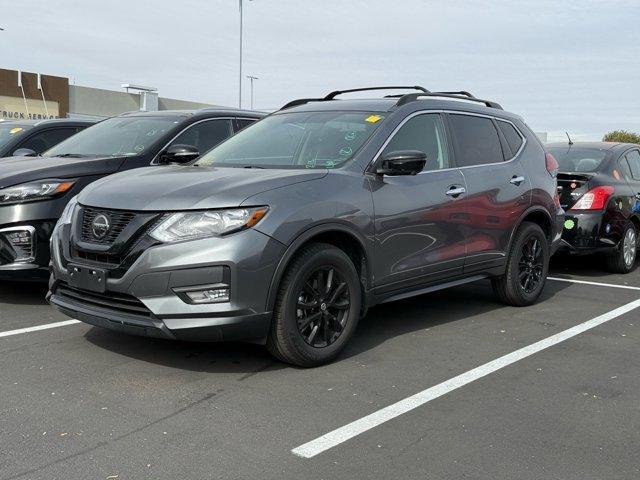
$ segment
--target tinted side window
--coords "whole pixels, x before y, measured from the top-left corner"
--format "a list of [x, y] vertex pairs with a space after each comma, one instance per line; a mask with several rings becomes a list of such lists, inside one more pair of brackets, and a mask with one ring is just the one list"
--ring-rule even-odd
[[523, 140], [521, 136], [513, 125], [507, 122], [501, 121], [496, 121], [509, 146], [513, 155], [517, 153], [523, 144]]
[[623, 176], [626, 180], [630, 180], [632, 179], [632, 175], [631, 170], [627, 161], [626, 157], [621, 157], [618, 162], [618, 164]]
[[632, 179], [640, 181], [640, 154], [636, 149], [626, 155], [627, 160], [631, 171]]
[[76, 127], [72, 128], [66, 128], [52, 129], [37, 133], [27, 139], [16, 148], [27, 148], [32, 150], [39, 154], [40, 154], [68, 138], [76, 133]]
[[460, 167], [503, 162], [504, 160], [502, 149], [498, 133], [491, 119], [467, 115], [455, 114], [449, 114], [450, 121], [456, 141], [457, 150], [456, 153], [456, 163]]
[[252, 119], [237, 119], [238, 127], [239, 127], [238, 130], [239, 131], [251, 125], [256, 121], [258, 120]]
[[231, 136], [233, 133], [231, 120], [225, 119], [205, 121], [193, 125], [177, 137], [172, 143], [172, 145], [177, 144], [189, 145], [197, 148], [201, 154], [207, 151]]
[[396, 133], [383, 151], [383, 155], [393, 151], [406, 150], [418, 150], [423, 152], [428, 156], [424, 170], [434, 170], [448, 168], [450, 165], [444, 124], [440, 115], [436, 114], [423, 114], [412, 118], [405, 123]]

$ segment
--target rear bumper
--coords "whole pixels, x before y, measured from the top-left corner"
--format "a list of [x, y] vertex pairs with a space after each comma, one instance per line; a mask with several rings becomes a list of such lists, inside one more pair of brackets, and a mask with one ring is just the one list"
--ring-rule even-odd
[[613, 253], [617, 251], [618, 245], [621, 238], [621, 231], [618, 222], [608, 220], [602, 211], [576, 213], [572, 212], [566, 213], [562, 234], [562, 239], [560, 250], [578, 255], [595, 253], [599, 252], [604, 253]]

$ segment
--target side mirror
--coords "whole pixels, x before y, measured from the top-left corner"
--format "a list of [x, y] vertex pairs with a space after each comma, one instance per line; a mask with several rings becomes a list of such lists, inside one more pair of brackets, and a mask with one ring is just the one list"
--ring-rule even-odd
[[390, 152], [382, 157], [377, 168], [375, 173], [379, 175], [388, 175], [392, 176], [403, 175], [415, 175], [423, 170], [427, 158], [425, 153], [417, 150], [403, 150]]
[[197, 148], [189, 145], [180, 144], [176, 144], [170, 146], [165, 152], [160, 155], [160, 159], [161, 163], [171, 163], [180, 164], [187, 163], [199, 157], [200, 153]]
[[19, 148], [13, 152], [13, 156], [19, 156], [34, 157], [38, 155], [35, 151], [28, 148]]

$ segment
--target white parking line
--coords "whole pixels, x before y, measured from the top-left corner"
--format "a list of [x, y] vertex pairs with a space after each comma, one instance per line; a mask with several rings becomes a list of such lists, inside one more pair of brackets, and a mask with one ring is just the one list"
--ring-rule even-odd
[[38, 331], [60, 327], [76, 324], [81, 322], [77, 320], [69, 320], [65, 321], [57, 322], [54, 323], [44, 324], [32, 327], [23, 328], [4, 332], [0, 332], [0, 338]]
[[304, 458], [311, 458], [401, 415], [417, 408], [437, 398], [543, 350], [555, 345], [640, 307], [639, 299], [537, 342], [496, 359], [397, 402], [293, 449], [292, 453]]
[[547, 277], [548, 281], [549, 280], [572, 283], [606, 287], [623, 289], [638, 290], [640, 291], [640, 287], [621, 285], [612, 284], [587, 281], [571, 279], [558, 277]]

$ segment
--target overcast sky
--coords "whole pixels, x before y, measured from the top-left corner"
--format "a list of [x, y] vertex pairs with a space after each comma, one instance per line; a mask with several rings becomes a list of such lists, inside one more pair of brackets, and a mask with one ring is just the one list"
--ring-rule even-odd
[[[478, 96], [498, 101], [507, 109], [522, 115], [535, 131], [548, 131], [553, 139], [566, 130], [579, 139], [599, 139], [604, 132], [614, 129], [640, 130], [640, 0], [470, 1], [382, 0], [244, 0], [244, 73], [260, 77], [255, 86], [255, 108], [275, 109], [294, 97], [317, 96], [334, 89], [387, 84], [419, 84], [433, 90], [468, 90]], [[17, 1], [1, 0], [0, 67], [67, 76], [74, 84], [117, 90], [125, 82], [156, 86], [162, 96], [236, 106], [238, 87], [238, 0], [25, 0]], [[244, 106], [249, 107], [249, 82], [244, 80]]]

